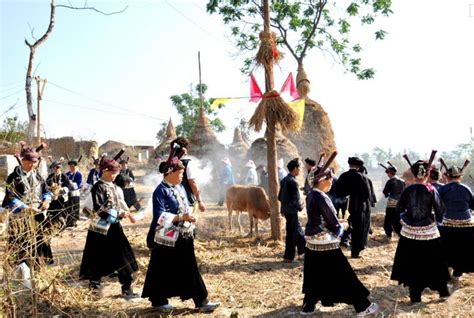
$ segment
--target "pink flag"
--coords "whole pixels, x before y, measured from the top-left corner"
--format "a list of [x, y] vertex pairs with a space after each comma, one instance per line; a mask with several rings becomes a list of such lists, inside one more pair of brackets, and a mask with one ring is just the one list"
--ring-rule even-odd
[[290, 72], [282, 87], [280, 91], [280, 95], [288, 91], [289, 95], [295, 99], [299, 99], [300, 97], [297, 91], [292, 74], [291, 72]]
[[253, 73], [251, 73], [250, 76], [250, 99], [249, 101], [253, 102], [257, 102], [261, 99], [263, 95], [259, 86], [258, 85], [258, 84], [254, 77]]

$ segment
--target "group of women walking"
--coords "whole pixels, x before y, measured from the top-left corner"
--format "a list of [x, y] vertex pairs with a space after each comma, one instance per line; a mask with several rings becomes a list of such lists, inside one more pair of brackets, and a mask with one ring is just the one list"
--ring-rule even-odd
[[[466, 248], [474, 245], [473, 195], [469, 188], [461, 183], [464, 166], [445, 168], [448, 183], [436, 190], [427, 180], [434, 156], [428, 161], [419, 160], [409, 166], [416, 182], [403, 190], [396, 206], [400, 226], [397, 231], [400, 237], [394, 259], [391, 279], [408, 287], [411, 303], [420, 302], [423, 289], [429, 288], [438, 292], [440, 297], [449, 297], [448, 281], [458, 280], [463, 273], [474, 272], [474, 259], [471, 252]], [[196, 220], [192, 213], [186, 190], [182, 184], [185, 167], [180, 159], [186, 152], [186, 148], [178, 146], [171, 147], [169, 158], [160, 163], [159, 171], [164, 177], [153, 193], [153, 216], [146, 240], [151, 255], [141, 297], [148, 299], [158, 312], [169, 313], [175, 309], [167, 301], [172, 297], [179, 297], [183, 300], [192, 299], [197, 309], [202, 312], [213, 312], [221, 303], [209, 301], [206, 287], [198, 267], [194, 250], [194, 236]], [[369, 291], [360, 281], [340, 248], [340, 240], [346, 228], [338, 219], [333, 203], [326, 193], [331, 189], [334, 173], [330, 166], [337, 153], [333, 153], [327, 162], [320, 161], [309, 173], [307, 180], [311, 188], [306, 198], [308, 221], [304, 231], [306, 240], [303, 275], [303, 289], [304, 297], [301, 315], [313, 315], [318, 301], [324, 306], [332, 306], [337, 303], [352, 304], [358, 316], [370, 315], [378, 311], [378, 305], [369, 300]], [[80, 278], [89, 280], [89, 286], [100, 294], [102, 289], [101, 278], [117, 276], [121, 285], [121, 296], [127, 299], [139, 297], [132, 289], [133, 273], [139, 269], [134, 253], [120, 223], [125, 218], [135, 221], [129, 211], [122, 191], [113, 181], [120, 172], [119, 153], [114, 158], [103, 156], [98, 162], [102, 177], [91, 188], [93, 207], [96, 217], [91, 221], [87, 236], [80, 269]], [[47, 210], [52, 200], [52, 195], [46, 184], [34, 170], [34, 165], [39, 159], [39, 155], [34, 149], [23, 147], [20, 160], [21, 164], [8, 179], [9, 187], [3, 205], [17, 215], [25, 209]], [[25, 240], [14, 241], [16, 233], [11, 233], [9, 240], [19, 248], [17, 263], [27, 262]], [[34, 200], [27, 200], [27, 193], [35, 193]], [[447, 268], [453, 267], [452, 277]]]
[[[463, 169], [467, 166], [467, 162], [460, 168], [455, 166], [445, 169], [448, 183], [439, 188], [439, 193], [427, 180], [434, 156], [428, 161], [419, 160], [412, 164], [408, 161], [415, 180], [413, 184], [404, 189], [396, 206], [398, 220], [401, 225], [398, 232], [400, 237], [394, 259], [391, 278], [409, 288], [410, 299], [412, 303], [421, 302], [421, 296], [424, 289], [429, 288], [438, 292], [441, 298], [449, 297], [448, 281], [456, 282], [463, 273], [474, 272], [474, 258], [466, 246], [474, 246], [474, 220], [472, 214], [474, 202], [471, 190], [461, 183]], [[301, 315], [310, 315], [314, 313], [316, 302], [321, 301], [322, 306], [330, 306], [336, 303], [352, 304], [359, 317], [375, 313], [378, 309], [378, 305], [368, 300], [369, 292], [358, 279], [339, 247], [340, 238], [344, 231], [343, 225], [338, 221], [334, 207], [330, 199], [326, 194], [331, 188], [333, 172], [327, 165], [315, 167], [309, 174], [308, 179], [314, 186], [307, 199], [308, 223], [305, 230], [306, 238], [303, 291], [305, 295]], [[447, 267], [453, 267], [452, 278]]]

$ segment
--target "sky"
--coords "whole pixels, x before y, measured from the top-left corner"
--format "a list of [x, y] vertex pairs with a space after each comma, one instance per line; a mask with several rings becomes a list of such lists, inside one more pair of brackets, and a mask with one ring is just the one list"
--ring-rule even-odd
[[[205, 13], [206, 0], [116, 0], [112, 1], [87, 1], [89, 5], [105, 11], [117, 11], [129, 5], [123, 14], [105, 16], [91, 11], [57, 8], [55, 27], [49, 39], [38, 48], [35, 61], [36, 75], [47, 79], [42, 104], [41, 118], [47, 137], [73, 136], [79, 139], [93, 139], [101, 143], [110, 139], [132, 144], [156, 144], [155, 136], [162, 122], [171, 118], [176, 125], [180, 120], [169, 99], [171, 95], [188, 92], [191, 84], [198, 84], [197, 52], [201, 51], [202, 81], [209, 86], [207, 97], [249, 96], [249, 79], [239, 72], [242, 63], [231, 40], [229, 28], [222, 23], [219, 16]], [[454, 0], [448, 1], [431, 0], [393, 1], [393, 15], [378, 24], [389, 33], [384, 41], [375, 41], [372, 34], [359, 28], [354, 31], [354, 40], [361, 40], [364, 46], [363, 62], [376, 70], [375, 80], [360, 81], [318, 50], [311, 50], [305, 60], [305, 67], [312, 86], [310, 97], [319, 102], [329, 115], [339, 151], [345, 153], [362, 153], [377, 147], [399, 151], [408, 149], [427, 154], [432, 148], [448, 152], [458, 144], [470, 142], [470, 127], [474, 126], [473, 88], [474, 70], [474, 0]], [[17, 115], [23, 120], [27, 119], [24, 83], [29, 51], [23, 39], [32, 40], [30, 26], [38, 38], [46, 29], [49, 22], [49, 0], [0, 0], [0, 60], [0, 121], [9, 116]], [[234, 128], [240, 117], [249, 119], [257, 105], [244, 100], [227, 104], [218, 114], [228, 129], [217, 136], [224, 145], [231, 143]], [[275, 86], [279, 88], [290, 71], [296, 76], [296, 62], [288, 55], [275, 69]], [[257, 81], [264, 87], [263, 72], [256, 70]], [[72, 0], [73, 4], [80, 5], [85, 2]], [[68, 1], [56, 0], [57, 5]], [[5, 113], [11, 105], [17, 106]]]

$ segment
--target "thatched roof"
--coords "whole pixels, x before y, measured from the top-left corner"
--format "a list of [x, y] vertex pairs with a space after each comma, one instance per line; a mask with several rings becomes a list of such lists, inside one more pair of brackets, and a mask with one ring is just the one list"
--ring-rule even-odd
[[[278, 159], [283, 158], [284, 166], [286, 170], [286, 164], [291, 160], [295, 158], [301, 158], [297, 147], [286, 137], [277, 130], [276, 137], [277, 151], [277, 155]], [[255, 162], [256, 166], [261, 165], [267, 166], [267, 149], [266, 138], [257, 138], [251, 145], [247, 157]], [[304, 177], [301, 173], [299, 179], [298, 177], [298, 181], [302, 181]]]
[[199, 114], [194, 130], [190, 139], [190, 154], [198, 158], [199, 159], [204, 158], [213, 159], [217, 157], [222, 157], [225, 150], [225, 148], [217, 139], [202, 108], [201, 107]]
[[237, 126], [234, 130], [234, 134], [233, 141], [229, 148], [229, 150], [241, 152], [247, 152], [249, 148], [249, 146], [247, 142], [243, 139], [242, 134], [239, 128]]
[[167, 126], [166, 133], [166, 139], [156, 147], [154, 151], [155, 153], [155, 157], [164, 157], [168, 155], [170, 150], [170, 145], [171, 141], [177, 138], [177, 136], [175, 128], [172, 122], [172, 121], [171, 117], [170, 119]]
[[172, 122], [172, 120], [170, 117], [166, 131], [166, 140], [172, 140], [177, 138], [176, 130]]
[[243, 182], [246, 175], [247, 168], [245, 166], [247, 158], [247, 154], [249, 149], [249, 145], [245, 141], [242, 136], [241, 132], [239, 128], [235, 128], [234, 133], [234, 137], [233, 141], [228, 150], [230, 159], [234, 169], [233, 168], [234, 174], [238, 182]]
[[321, 152], [328, 154], [332, 153], [336, 148], [334, 134], [328, 114], [324, 110], [321, 105], [307, 97], [305, 104], [305, 109], [303, 126], [299, 132], [289, 132], [288, 137], [298, 149], [303, 158], [309, 157], [310, 158], [315, 159], [319, 158]]

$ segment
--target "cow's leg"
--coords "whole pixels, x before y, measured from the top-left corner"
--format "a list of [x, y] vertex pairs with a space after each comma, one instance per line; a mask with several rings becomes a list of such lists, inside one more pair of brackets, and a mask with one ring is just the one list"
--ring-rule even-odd
[[259, 239], [260, 237], [258, 229], [258, 223], [259, 221], [256, 217], [255, 220], [255, 228], [256, 238]]
[[242, 228], [241, 224], [240, 219], [242, 212], [240, 211], [236, 212], [238, 213], [238, 217], [237, 217], [239, 229], [239, 235], [242, 236]]
[[253, 229], [254, 221], [253, 214], [249, 213], [250, 229], [250, 233], [249, 231], [248, 237], [253, 237]]
[[229, 226], [229, 230], [231, 233], [232, 229], [232, 212], [233, 214], [232, 208], [229, 209], [228, 207], [228, 212]]

